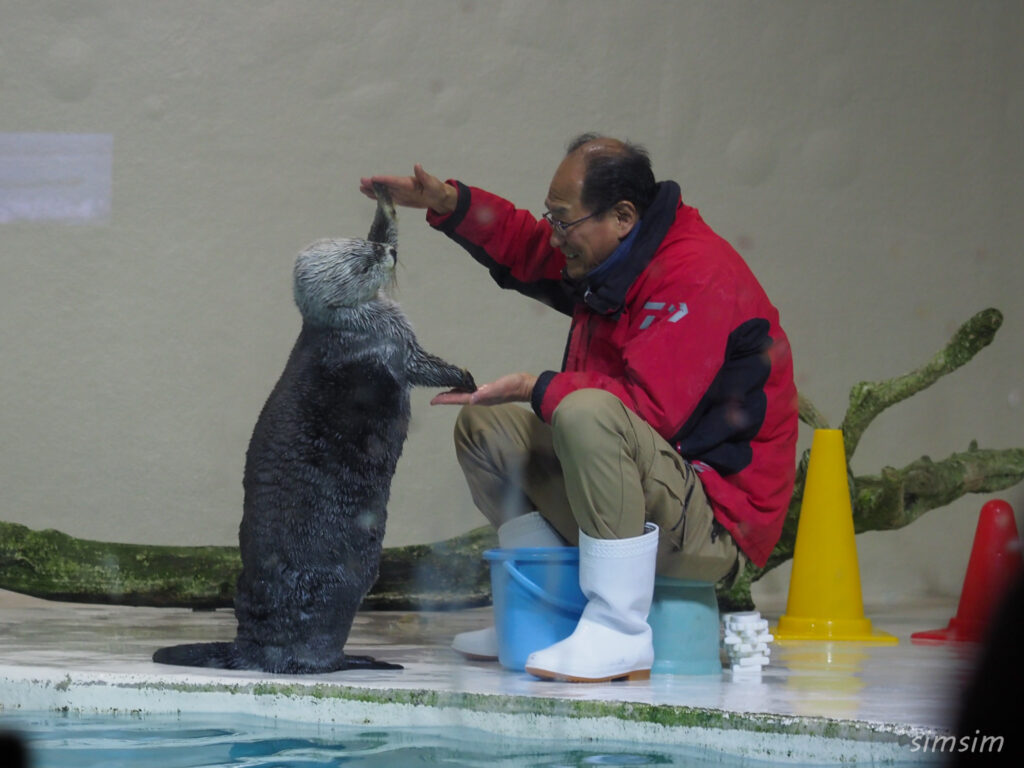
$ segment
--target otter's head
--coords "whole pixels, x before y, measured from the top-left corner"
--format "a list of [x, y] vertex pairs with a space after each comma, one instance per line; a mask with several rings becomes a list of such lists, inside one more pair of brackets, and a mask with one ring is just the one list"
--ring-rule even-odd
[[348, 239], [321, 239], [306, 247], [297, 257], [294, 272], [294, 295], [296, 303], [304, 319], [317, 325], [332, 326], [342, 320], [348, 311], [376, 298], [382, 289], [392, 283], [397, 256], [395, 248], [387, 244], [352, 238]]

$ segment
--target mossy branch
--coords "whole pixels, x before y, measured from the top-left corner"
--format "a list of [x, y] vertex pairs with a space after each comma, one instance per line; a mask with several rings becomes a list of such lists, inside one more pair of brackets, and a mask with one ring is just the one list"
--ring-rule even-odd
[[1002, 323], [1003, 316], [997, 309], [989, 308], [978, 313], [960, 327], [946, 346], [923, 366], [907, 374], [883, 381], [858, 383], [851, 389], [848, 409], [842, 425], [846, 455], [849, 462], [864, 432], [872, 421], [885, 409], [928, 387], [940, 378], [969, 362], [979, 351], [990, 344]]
[[58, 600], [134, 605], [183, 606], [210, 608], [231, 604], [237, 575], [241, 568], [237, 547], [169, 547], [102, 542], [76, 538], [55, 530], [36, 531], [14, 523], [0, 522], [0, 587], [21, 593]]
[[[55, 530], [36, 531], [19, 524], [0, 522], [0, 588], [53, 600], [143, 606], [208, 608], [231, 607], [241, 561], [237, 546], [180, 547], [101, 542], [75, 538]], [[368, 609], [446, 609], [486, 604], [490, 601], [489, 571], [481, 558], [484, 550], [497, 545], [492, 529], [484, 527], [438, 544], [388, 548], [383, 551], [378, 581], [362, 603]]]
[[980, 450], [973, 441], [967, 452], [954, 454], [937, 463], [925, 456], [900, 469], [885, 467], [879, 475], [860, 476], [856, 478], [853, 502], [855, 532], [890, 530], [905, 527], [929, 510], [945, 506], [968, 493], [991, 493], [1011, 487], [1024, 480], [1024, 449]]
[[827, 420], [814, 405], [811, 401], [802, 394], [798, 394], [798, 414], [800, 421], [810, 426], [815, 429], [826, 429], [830, 428]]

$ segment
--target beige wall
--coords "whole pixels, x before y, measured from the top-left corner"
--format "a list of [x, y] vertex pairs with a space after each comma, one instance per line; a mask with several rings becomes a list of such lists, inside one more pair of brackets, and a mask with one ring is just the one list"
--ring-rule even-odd
[[[0, 518], [90, 538], [157, 543], [233, 543], [241, 513], [241, 475], [249, 433], [299, 328], [289, 289], [293, 254], [317, 236], [364, 234], [374, 207], [356, 192], [360, 174], [411, 171], [412, 164], [487, 187], [537, 212], [566, 140], [582, 130], [600, 130], [646, 143], [661, 178], [674, 178], [712, 226], [738, 246], [777, 303], [795, 348], [799, 388], [838, 424], [852, 383], [900, 374], [925, 361], [974, 312], [992, 305], [1006, 313], [997, 341], [966, 368], [883, 415], [868, 432], [854, 460], [857, 473], [962, 450], [976, 437], [983, 447], [1024, 447], [1022, 264], [1024, 233], [1024, 3], [927, 0], [896, 2], [569, 0], [189, 1], [172, 2], [1, 0], [0, 10], [0, 134], [97, 134], [113, 138], [110, 214], [80, 223], [9, 216], [0, 226]], [[400, 226], [400, 299], [428, 349], [472, 369], [480, 382], [510, 371], [558, 367], [567, 324], [564, 317], [498, 289], [457, 247], [407, 210]], [[479, 525], [450, 448], [451, 409], [429, 408], [424, 390], [414, 396], [414, 422], [393, 487], [388, 545], [437, 540]], [[858, 538], [867, 601], [959, 594], [981, 497], [969, 497], [900, 531]], [[25, 195], [7, 157], [0, 196]], [[785, 592], [788, 568], [766, 579], [765, 588]], [[1002, 494], [1020, 509], [1024, 488]]]

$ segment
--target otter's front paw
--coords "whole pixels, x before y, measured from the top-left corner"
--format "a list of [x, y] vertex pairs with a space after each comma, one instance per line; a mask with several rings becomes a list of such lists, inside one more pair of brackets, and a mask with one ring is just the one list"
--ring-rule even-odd
[[465, 369], [461, 369], [461, 375], [460, 380], [454, 387], [457, 391], [472, 392], [476, 391], [477, 386], [471, 373]]

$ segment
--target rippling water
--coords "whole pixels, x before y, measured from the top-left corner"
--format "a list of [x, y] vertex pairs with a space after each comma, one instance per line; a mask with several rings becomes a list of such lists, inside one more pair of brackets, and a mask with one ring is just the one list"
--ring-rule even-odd
[[26, 714], [0, 714], [0, 730], [19, 736], [28, 749], [31, 768], [208, 768], [223, 766], [244, 766], [252, 768], [309, 768], [335, 766], [378, 768], [416, 766], [486, 766], [490, 768], [521, 766], [556, 768], [564, 766], [636, 766], [640, 765], [715, 766], [739, 765], [661, 748], [645, 748], [636, 744], [596, 745], [592, 748], [567, 748], [567, 744], [511, 739], [468, 728], [390, 728], [299, 724], [252, 716], [193, 715], [165, 716]]

